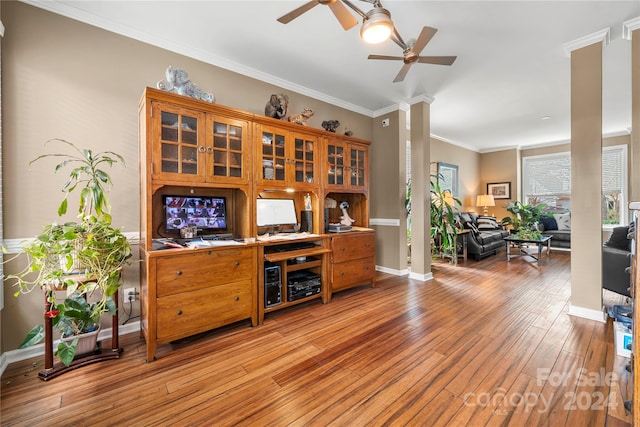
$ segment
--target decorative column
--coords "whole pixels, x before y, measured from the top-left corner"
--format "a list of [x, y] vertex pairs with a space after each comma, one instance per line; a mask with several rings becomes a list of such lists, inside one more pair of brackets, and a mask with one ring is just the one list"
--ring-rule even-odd
[[569, 314], [600, 321], [606, 321], [606, 316], [602, 309], [602, 214], [601, 210], [602, 188], [602, 49], [609, 41], [609, 28], [581, 39], [564, 46], [571, 58], [571, 251], [571, 303]]
[[412, 189], [411, 206], [411, 278], [425, 281], [433, 278], [431, 271], [430, 211], [430, 104], [431, 100], [423, 97], [410, 105], [411, 172]]
[[623, 27], [623, 38], [631, 41], [631, 101], [632, 105], [631, 124], [630, 162], [629, 175], [629, 201], [634, 202], [640, 201], [640, 168], [633, 166], [639, 164], [640, 160], [640, 17], [624, 22]]

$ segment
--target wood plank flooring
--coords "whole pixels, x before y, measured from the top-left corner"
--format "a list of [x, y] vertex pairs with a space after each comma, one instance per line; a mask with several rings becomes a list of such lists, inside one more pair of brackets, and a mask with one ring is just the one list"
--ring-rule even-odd
[[[624, 410], [623, 401], [631, 396], [630, 376], [624, 368], [628, 360], [615, 355], [611, 320], [604, 324], [567, 315], [570, 292], [570, 254], [554, 253], [538, 265], [519, 258], [507, 263], [501, 255], [478, 262], [470, 260], [457, 266], [435, 263], [433, 281], [423, 282], [380, 274], [376, 288], [365, 286], [335, 294], [331, 303], [324, 305], [317, 301], [268, 314], [263, 325], [253, 328], [242, 322], [159, 348], [155, 362], [145, 363], [145, 343], [136, 333], [122, 337], [123, 358], [87, 366], [44, 383], [36, 377], [42, 366], [42, 357], [8, 366], [1, 383], [1, 426], [119, 425], [134, 426], [190, 425], [331, 426], [538, 426], [631, 426], [631, 418]], [[622, 298], [607, 291], [604, 303], [620, 303]]]

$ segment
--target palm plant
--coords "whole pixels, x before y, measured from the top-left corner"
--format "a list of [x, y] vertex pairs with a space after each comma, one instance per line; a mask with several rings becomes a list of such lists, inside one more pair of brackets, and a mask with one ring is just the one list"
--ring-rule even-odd
[[449, 190], [441, 190], [440, 182], [443, 178], [441, 174], [431, 175], [430, 186], [430, 194], [431, 198], [430, 207], [431, 226], [430, 230], [432, 246], [432, 254], [443, 256], [448, 252], [454, 257], [456, 253], [457, 235], [457, 229], [455, 225], [455, 205], [461, 206], [460, 200], [454, 197]]

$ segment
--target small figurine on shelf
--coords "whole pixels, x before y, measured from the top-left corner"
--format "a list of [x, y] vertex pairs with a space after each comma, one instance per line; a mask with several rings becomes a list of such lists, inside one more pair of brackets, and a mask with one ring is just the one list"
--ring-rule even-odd
[[200, 99], [208, 102], [215, 103], [215, 98], [213, 94], [203, 91], [194, 83], [190, 80], [186, 71], [182, 69], [176, 68], [175, 69], [170, 66], [166, 69], [165, 74], [166, 80], [158, 81], [157, 88], [162, 90], [192, 97], [193, 98]]
[[308, 108], [305, 108], [301, 114], [292, 115], [288, 117], [289, 122], [293, 122], [297, 124], [304, 125], [306, 125], [306, 121], [311, 117], [314, 115], [314, 111]]
[[265, 107], [265, 116], [274, 118], [282, 120], [286, 117], [288, 105], [288, 96], [284, 94], [272, 94], [270, 98]]
[[335, 133], [337, 129], [340, 125], [340, 122], [337, 120], [330, 120], [326, 121], [322, 121], [321, 126], [327, 131]]
[[344, 201], [339, 204], [341, 210], [343, 214], [340, 218], [341, 219], [340, 224], [347, 226], [351, 226], [352, 224], [356, 222], [356, 221], [351, 218], [350, 217], [347, 211], [350, 205], [347, 201]]

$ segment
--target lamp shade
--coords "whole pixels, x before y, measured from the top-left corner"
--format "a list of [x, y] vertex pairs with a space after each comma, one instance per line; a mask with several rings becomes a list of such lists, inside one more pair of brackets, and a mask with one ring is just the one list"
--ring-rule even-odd
[[478, 195], [477, 197], [476, 206], [483, 207], [487, 207], [491, 206], [491, 207], [495, 206], [495, 203], [493, 195]]
[[484, 209], [483, 215], [488, 216], [488, 207], [491, 206], [495, 206], [495, 203], [493, 195], [478, 195], [477, 198], [476, 202], [476, 206], [480, 206], [485, 208]]
[[367, 13], [363, 21], [360, 34], [365, 42], [374, 44], [379, 43], [388, 39], [393, 31], [394, 26], [391, 20], [391, 16], [389, 11], [381, 7], [376, 7]]

